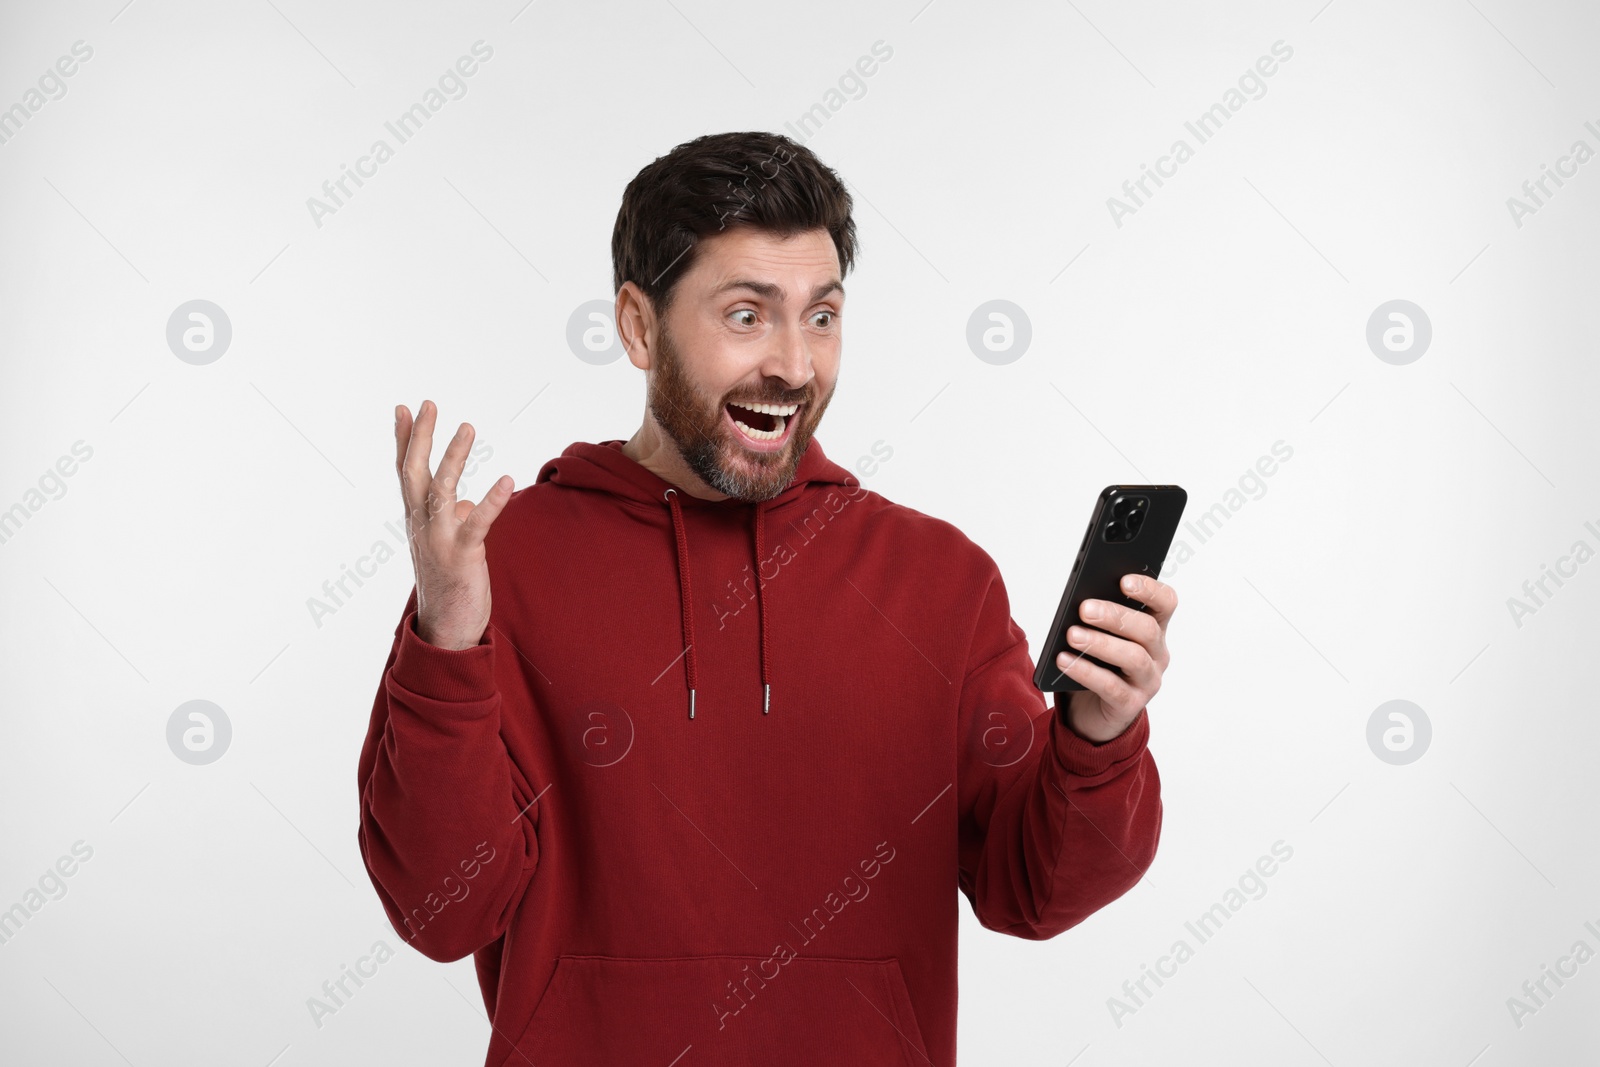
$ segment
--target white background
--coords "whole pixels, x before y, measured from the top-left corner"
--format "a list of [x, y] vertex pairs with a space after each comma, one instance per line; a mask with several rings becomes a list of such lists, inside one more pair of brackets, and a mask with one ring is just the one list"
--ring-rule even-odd
[[[1600, 960], [1591, 960], [1519, 1027], [1506, 1001], [1600, 925], [1594, 665], [1600, 562], [1589, 560], [1518, 624], [1506, 603], [1581, 540], [1600, 551], [1592, 419], [1598, 162], [1590, 162], [1517, 226], [1506, 201], [1600, 124], [1596, 9], [1576, 3], [1364, 2], [774, 5], [678, 0], [629, 5], [111, 1], [6, 6], [0, 30], [0, 108], [12, 106], [80, 39], [94, 54], [0, 149], [1, 507], [28, 513], [0, 546], [5, 733], [0, 752], [0, 909], [12, 907], [80, 839], [94, 854], [0, 951], [1, 1057], [10, 1064], [478, 1064], [489, 1035], [470, 961], [442, 966], [404, 949], [319, 1029], [305, 1002], [379, 939], [397, 947], [356, 850], [356, 754], [411, 575], [403, 550], [319, 627], [306, 604], [399, 518], [390, 411], [429, 398], [494, 449], [463, 489], [476, 498], [503, 472], [523, 486], [571, 441], [629, 437], [643, 413], [643, 377], [624, 358], [597, 367], [568, 348], [567, 319], [585, 301], [611, 298], [609, 240], [622, 187], [645, 163], [703, 132], [787, 128], [881, 40], [894, 54], [805, 141], [854, 192], [864, 256], [850, 279], [841, 385], [816, 439], [847, 468], [881, 440], [894, 451], [866, 486], [961, 527], [1001, 563], [1016, 617], [1037, 650], [1095, 493], [1109, 482], [1182, 483], [1197, 519], [1281, 440], [1294, 452], [1170, 578], [1182, 597], [1150, 735], [1166, 803], [1161, 851], [1143, 883], [1079, 927], [1041, 944], [986, 932], [963, 907], [960, 1054], [962, 1064], [1552, 1064], [1599, 1057]], [[494, 57], [335, 214], [315, 223], [306, 204], [479, 39]], [[1294, 853], [1220, 931], [1119, 1026], [1108, 1004], [1281, 839]], [[223, 759], [191, 767], [167, 748], [167, 718], [188, 699], [216, 701], [234, 727]], [[193, 298], [224, 308], [234, 335], [221, 359], [194, 367], [168, 349], [167, 318]], [[1367, 347], [1367, 318], [1393, 298], [1424, 308], [1434, 339], [1419, 360], [1393, 366]], [[1367, 720], [1389, 699], [1415, 701], [1433, 726], [1425, 756], [1392, 766], [1368, 748]], [[994, 298], [1025, 310], [1032, 344], [1004, 366], [979, 360], [965, 342], [969, 315]], [[1294, 53], [1205, 145], [1184, 130], [1279, 40]], [[1106, 202], [1181, 136], [1196, 153], [1119, 227]], [[29, 494], [79, 440], [93, 455], [42, 497]]]

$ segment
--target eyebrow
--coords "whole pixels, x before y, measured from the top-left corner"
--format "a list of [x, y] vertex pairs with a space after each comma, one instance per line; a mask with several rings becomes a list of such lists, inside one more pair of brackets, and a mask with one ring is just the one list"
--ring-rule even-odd
[[[772, 283], [740, 279], [727, 282], [713, 291], [710, 295], [714, 297], [734, 289], [747, 289], [767, 299], [782, 303], [788, 295], [782, 286]], [[813, 291], [809, 302], [813, 304], [832, 292], [837, 291], [841, 297], [845, 296], [845, 289], [841, 282], [836, 279], [818, 285]]]

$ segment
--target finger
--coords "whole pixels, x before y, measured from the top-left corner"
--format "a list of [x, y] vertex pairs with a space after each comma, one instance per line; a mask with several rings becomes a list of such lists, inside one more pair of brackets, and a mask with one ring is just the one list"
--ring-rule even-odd
[[406, 448], [412, 422], [412, 417], [408, 408], [404, 405], [397, 405], [395, 409], [395, 417], [396, 469], [397, 473], [403, 469], [406, 452]]
[[1097, 695], [1108, 705], [1119, 710], [1126, 709], [1139, 699], [1139, 694], [1127, 681], [1113, 671], [1093, 663], [1081, 655], [1068, 651], [1057, 656], [1057, 665], [1069, 676]]
[[1130, 574], [1123, 577], [1121, 587], [1126, 595], [1145, 604], [1149, 615], [1155, 619], [1164, 631], [1178, 604], [1177, 593], [1173, 587], [1144, 575]]
[[468, 452], [474, 436], [473, 428], [468, 423], [462, 423], [449, 443], [430, 485], [430, 505], [434, 513], [455, 512], [456, 491]]
[[427, 493], [432, 480], [428, 465], [432, 444], [432, 433], [437, 411], [431, 401], [424, 400], [407, 436], [405, 457], [402, 462], [400, 474], [408, 518], [421, 512], [426, 520], [425, 506]]
[[1080, 609], [1080, 618], [1091, 625], [1145, 645], [1153, 650], [1161, 641], [1162, 627], [1158, 620], [1145, 612], [1107, 601], [1095, 599], [1086, 599]]
[[1120, 669], [1124, 677], [1134, 685], [1144, 689], [1152, 689], [1159, 681], [1159, 673], [1151, 651], [1139, 644], [1088, 627], [1070, 626], [1066, 635], [1068, 644], [1079, 651]]
[[469, 544], [474, 544], [485, 537], [490, 526], [499, 515], [510, 498], [513, 486], [512, 478], [508, 475], [498, 478], [483, 498], [469, 513], [463, 522], [463, 530]]

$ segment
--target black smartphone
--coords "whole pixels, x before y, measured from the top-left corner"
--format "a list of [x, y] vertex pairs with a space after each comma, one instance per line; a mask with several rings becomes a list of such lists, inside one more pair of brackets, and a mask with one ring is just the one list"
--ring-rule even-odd
[[1184, 489], [1175, 485], [1112, 485], [1100, 494], [1036, 666], [1033, 684], [1044, 693], [1081, 690], [1086, 687], [1066, 675], [1056, 663], [1057, 656], [1064, 651], [1114, 671], [1114, 667], [1067, 644], [1066, 630], [1073, 624], [1090, 625], [1081, 619], [1080, 608], [1085, 599], [1102, 600], [1143, 611], [1146, 605], [1121, 593], [1121, 577], [1130, 573], [1158, 577], [1178, 527], [1188, 497]]

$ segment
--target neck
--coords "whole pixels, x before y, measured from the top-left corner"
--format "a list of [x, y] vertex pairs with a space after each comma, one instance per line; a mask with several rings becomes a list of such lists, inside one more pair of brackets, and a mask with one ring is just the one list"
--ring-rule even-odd
[[716, 501], [728, 499], [727, 495], [712, 488], [690, 469], [675, 446], [648, 414], [640, 427], [622, 448], [624, 454], [686, 494], [701, 499]]

